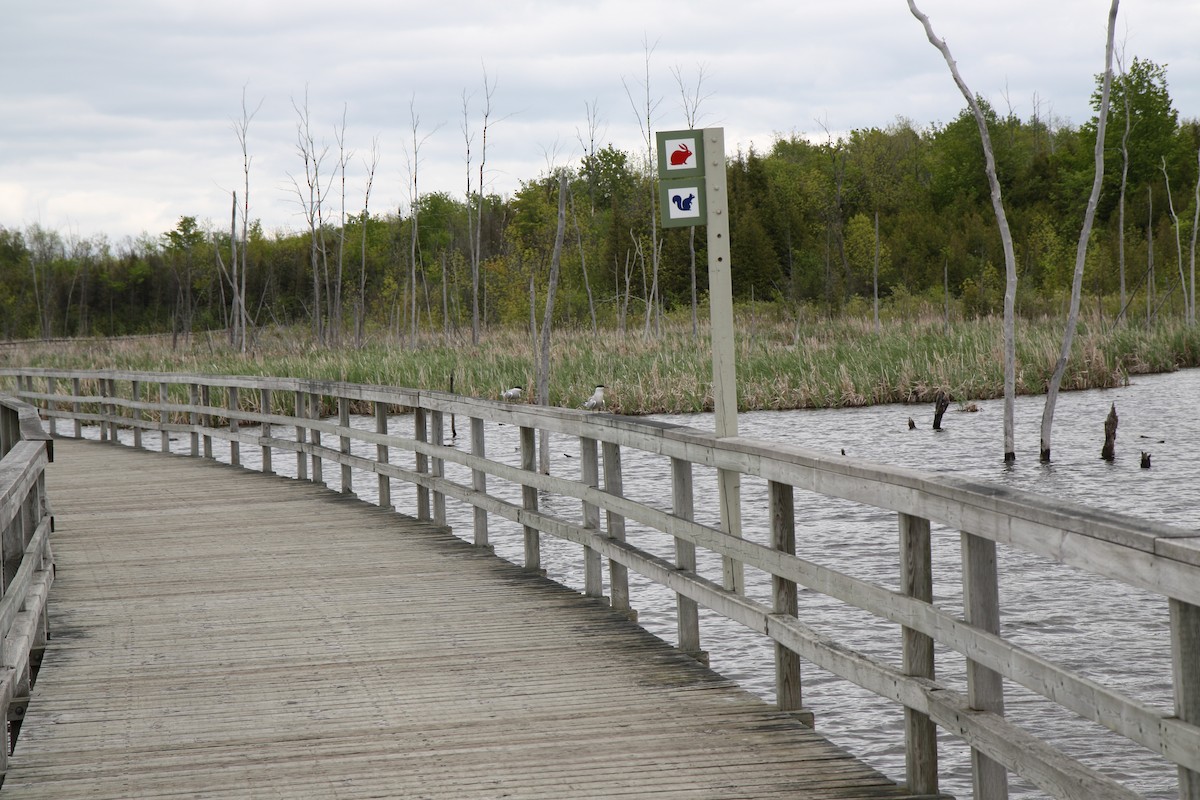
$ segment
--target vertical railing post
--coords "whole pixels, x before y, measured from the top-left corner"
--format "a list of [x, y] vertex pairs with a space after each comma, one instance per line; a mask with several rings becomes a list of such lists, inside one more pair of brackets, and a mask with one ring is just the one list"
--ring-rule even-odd
[[[487, 510], [479, 506], [474, 506], [473, 513], [473, 534], [475, 546], [483, 548], [490, 547]], [[471, 441], [471, 451], [474, 456], [481, 459], [486, 457], [485, 424], [482, 418], [472, 417], [470, 421]], [[487, 470], [472, 468], [472, 487], [476, 492], [487, 494]]]
[[99, 400], [100, 421], [99, 428], [100, 441], [105, 442], [109, 441], [111, 426], [109, 419], [109, 410], [108, 397], [109, 387], [107, 379], [102, 377], [97, 379], [97, 392]]
[[204, 429], [203, 442], [203, 457], [206, 459], [213, 459], [212, 436], [207, 432], [212, 428], [214, 423], [213, 416], [210, 412], [211, 404], [211, 388], [208, 384], [201, 387], [201, 402], [205, 409], [202, 415], [202, 425]]
[[[317, 448], [321, 446], [322, 440], [321, 431], [316, 427], [310, 427], [308, 431], [310, 443], [313, 447], [311, 455], [311, 481], [319, 485], [324, 485], [323, 470], [323, 460], [320, 455]], [[309, 406], [309, 418], [314, 421], [320, 422], [322, 407], [322, 396], [318, 394], [308, 394]]]
[[[931, 540], [929, 520], [901, 513], [898, 515], [901, 593], [923, 602], [931, 603], [933, 598]], [[905, 708], [906, 771], [908, 792], [918, 795], [938, 795], [938, 761], [936, 727], [929, 715]], [[901, 631], [902, 639], [902, 667], [906, 675], [933, 680], [935, 675], [933, 638], [904, 626]]]
[[[340, 472], [341, 482], [340, 490], [343, 495], [353, 495], [353, 472], [350, 464], [343, 461]], [[348, 397], [338, 396], [339, 427], [347, 430], [350, 426], [350, 402]], [[344, 457], [348, 457], [351, 453], [351, 438], [343, 431], [339, 436], [339, 453]]]
[[[50, 436], [53, 438], [57, 436], [57, 417], [53, 415], [49, 415], [48, 419]], [[54, 396], [57, 390], [56, 383], [56, 378], [47, 376], [46, 380], [47, 386], [47, 394]], [[47, 409], [52, 409], [56, 410], [57, 403], [53, 400], [47, 400]]]
[[[996, 549], [995, 542], [963, 531], [962, 543], [964, 618], [967, 623], [987, 633], [999, 634], [1000, 625]], [[971, 708], [1003, 715], [1004, 709], [1002, 678], [1000, 674], [968, 658], [966, 663], [968, 703]], [[975, 749], [971, 749], [971, 756], [974, 796], [975, 800], [1005, 800], [1008, 796], [1007, 774], [1004, 766]]]
[[[427, 422], [427, 410], [419, 407], [414, 410], [414, 438], [421, 443], [428, 443]], [[422, 520], [430, 520], [430, 497], [429, 488], [418, 483], [417, 488], [417, 519]], [[425, 453], [418, 451], [415, 454], [415, 471], [420, 475], [426, 475], [429, 470], [429, 459]]]
[[[588, 488], [599, 489], [599, 460], [597, 440], [589, 437], [580, 437], [581, 482]], [[594, 549], [584, 546], [584, 573], [585, 595], [590, 597], [603, 598], [603, 571], [601, 554]], [[582, 505], [582, 523], [585, 530], [594, 533], [598, 532], [600, 527], [599, 507], [595, 504], [584, 501]]]
[[142, 429], [140, 423], [142, 419], [142, 411], [138, 405], [141, 400], [141, 390], [140, 381], [134, 379], [131, 383], [131, 394], [133, 405], [131, 408], [131, 415], [133, 422], [133, 445], [135, 449], [142, 449]]
[[307, 467], [307, 457], [304, 448], [307, 436], [306, 429], [301, 423], [307, 415], [306, 406], [306, 395], [300, 391], [295, 391], [294, 399], [295, 440], [297, 444], [296, 458], [297, 462], [297, 479], [306, 481], [308, 476]]
[[192, 427], [190, 435], [190, 452], [192, 457], [199, 457], [200, 453], [200, 435], [197, 429], [200, 423], [201, 417], [199, 411], [197, 410], [200, 403], [200, 388], [197, 383], [189, 384], [189, 402], [192, 409], [189, 413], [189, 423]]
[[[541, 571], [540, 546], [540, 532], [536, 527], [526, 524], [524, 528], [524, 557], [526, 570]], [[521, 468], [531, 473], [536, 473], [536, 429], [522, 426], [520, 432]], [[523, 508], [528, 511], [536, 512], [538, 508], [537, 488], [527, 484], [522, 484]]]
[[[261, 427], [262, 442], [261, 449], [262, 473], [267, 474], [273, 474], [272, 454], [274, 450], [268, 442], [272, 437], [272, 424], [269, 420], [263, 419]], [[260, 399], [260, 412], [264, 417], [272, 415], [272, 404], [271, 389], [262, 387], [259, 391]]]
[[[378, 475], [378, 505], [383, 508], [391, 509], [391, 477], [381, 472]], [[384, 435], [388, 434], [388, 415], [387, 404], [381, 401], [376, 401], [374, 405], [375, 419], [376, 424], [375, 429], [377, 434]], [[385, 444], [377, 444], [377, 463], [384, 464], [389, 464], [389, 447]]]
[[[1194, 725], [1200, 725], [1200, 607], [1172, 598], [1169, 601], [1171, 631], [1175, 716], [1184, 722]], [[1179, 766], [1179, 800], [1200, 800], [1200, 773]]]
[[[680, 651], [704, 663], [708, 662], [707, 654], [702, 652], [700, 642], [698, 605], [696, 601], [677, 593], [677, 632]], [[672, 457], [672, 481], [673, 514], [683, 520], [692, 521], [694, 517], [694, 491], [692, 465], [690, 461]], [[674, 541], [676, 569], [694, 573], [697, 568], [695, 543], [676, 537]]]
[[[794, 490], [792, 485], [775, 481], [768, 481], [768, 500], [772, 548], [785, 555], [794, 556], [796, 547], [794, 505]], [[800, 659], [798, 654], [776, 641], [774, 645], [775, 657], [776, 697], [779, 710], [800, 712], [808, 724], [812, 724], [811, 715], [803, 715]], [[777, 575], [772, 575], [773, 615], [795, 619], [798, 615], [798, 598], [796, 582]]]
[[236, 414], [239, 410], [239, 391], [237, 386], [228, 386], [227, 391], [227, 406], [229, 411], [228, 428], [231, 435], [229, 443], [230, 457], [231, 466], [240, 466], [240, 443], [235, 437], [239, 430], [239, 421]]
[[161, 440], [160, 445], [161, 452], [166, 453], [170, 453], [170, 440], [169, 433], [166, 426], [170, 421], [169, 413], [166, 407], [168, 403], [169, 393], [169, 386], [167, 382], [163, 381], [159, 383], [158, 403], [159, 407], [159, 423]]
[[[447, 525], [446, 510], [446, 497], [443, 491], [434, 488], [432, 495], [432, 516], [435, 524], [442, 526]], [[444, 445], [444, 415], [442, 411], [436, 410], [431, 412], [432, 436], [432, 444], [439, 449]], [[434, 456], [431, 460], [431, 476], [437, 479], [443, 478], [445, 470], [444, 459]]]
[[[612, 608], [623, 612], [631, 619], [636, 621], [636, 613], [631, 606], [628, 583], [628, 569], [610, 558], [609, 568]], [[616, 497], [623, 497], [621, 459], [619, 444], [605, 441], [602, 446], [605, 492]], [[605, 512], [609, 539], [625, 542], [625, 517], [610, 510]]]
[[72, 391], [74, 399], [72, 403], [72, 409], [74, 416], [74, 437], [78, 439], [82, 437], [82, 421], [80, 415], [82, 410], [80, 400], [78, 399], [81, 395], [81, 379], [77, 377], [72, 379]]

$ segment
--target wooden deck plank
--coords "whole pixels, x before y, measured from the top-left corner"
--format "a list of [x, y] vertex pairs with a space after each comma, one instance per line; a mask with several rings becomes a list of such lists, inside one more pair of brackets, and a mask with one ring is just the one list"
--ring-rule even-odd
[[305, 483], [172, 456], [86, 442], [61, 441], [49, 473], [58, 574], [50, 600], [52, 637], [2, 792], [17, 798], [211, 798], [780, 797], [903, 798], [904, 791], [814, 733], [596, 602], [527, 572], [434, 528]]

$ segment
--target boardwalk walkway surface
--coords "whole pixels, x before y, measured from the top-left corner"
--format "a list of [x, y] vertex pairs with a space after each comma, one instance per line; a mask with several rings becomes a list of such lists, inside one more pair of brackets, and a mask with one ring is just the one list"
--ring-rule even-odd
[[799, 724], [597, 603], [472, 547], [443, 531], [305, 483], [191, 459], [90, 442], [59, 441], [49, 476], [58, 575], [50, 598], [52, 636], [1, 794], [17, 798], [538, 798], [649, 797], [661, 798], [904, 797], [904, 791]]

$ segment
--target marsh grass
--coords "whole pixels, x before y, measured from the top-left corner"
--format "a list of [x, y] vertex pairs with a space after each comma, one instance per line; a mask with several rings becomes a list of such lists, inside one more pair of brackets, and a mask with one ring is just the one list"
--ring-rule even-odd
[[[737, 309], [737, 366], [739, 405], [742, 410], [845, 407], [897, 402], [931, 402], [938, 389], [947, 389], [959, 403], [1003, 396], [1002, 320], [994, 317], [946, 322], [931, 310], [883, 319], [878, 333], [870, 319], [849, 316], [829, 320], [761, 303]], [[253, 353], [244, 355], [229, 348], [220, 333], [200, 333], [172, 349], [170, 337], [13, 343], [0, 347], [0, 365], [295, 377], [444, 390], [468, 396], [498, 398], [502, 389], [522, 384], [527, 402], [532, 402], [535, 382], [533, 349], [528, 330], [490, 329], [479, 345], [471, 345], [466, 332], [448, 340], [430, 336], [414, 346], [377, 336], [362, 347], [324, 348], [313, 346], [303, 328], [262, 330]], [[549, 403], [578, 408], [597, 383], [608, 386], [609, 411], [628, 414], [697, 412], [712, 409], [710, 348], [707, 328], [693, 339], [688, 320], [666, 319], [661, 334], [647, 336], [641, 331], [558, 330], [554, 333]], [[1200, 365], [1200, 329], [1170, 319], [1151, 327], [1133, 324], [1110, 328], [1095, 318], [1080, 321], [1062, 389], [1067, 390], [1120, 386], [1133, 374], [1161, 372]], [[1043, 394], [1061, 347], [1062, 322], [1055, 319], [1019, 320], [1017, 328], [1017, 393]]]

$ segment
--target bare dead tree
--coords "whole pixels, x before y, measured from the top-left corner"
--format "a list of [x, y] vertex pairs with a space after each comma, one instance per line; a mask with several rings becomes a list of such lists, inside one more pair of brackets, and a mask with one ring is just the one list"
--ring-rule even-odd
[[325, 248], [323, 228], [323, 207], [328, 187], [327, 183], [322, 185], [321, 167], [329, 149], [323, 145], [319, 150], [312, 133], [306, 91], [304, 103], [298, 106], [293, 99], [293, 107], [298, 114], [296, 151], [304, 163], [304, 174], [302, 179], [289, 175], [298, 196], [300, 206], [309, 230], [310, 246], [310, 266], [313, 278], [313, 332], [315, 341], [324, 345], [326, 338], [326, 330], [322, 315], [322, 266], [325, 261]]
[[639, 106], [640, 101], [636, 101], [628, 83], [622, 78], [622, 82], [638, 123], [646, 149], [646, 166], [650, 196], [650, 205], [649, 228], [651, 245], [652, 279], [646, 294], [646, 310], [644, 334], [648, 337], [651, 331], [651, 324], [657, 307], [659, 263], [657, 191], [653, 121], [653, 116], [661, 100], [652, 99], [651, 91], [650, 70], [651, 57], [658, 42], [652, 45], [644, 38], [644, 78], [642, 84], [644, 92], [644, 104]]
[[1015, 299], [1017, 280], [1015, 255], [1012, 237], [1003, 204], [987, 122], [976, 98], [963, 80], [946, 42], [935, 35], [928, 17], [919, 11], [913, 0], [908, 0], [910, 11], [923, 25], [928, 39], [942, 54], [958, 87], [972, 110], [980, 132], [985, 158], [985, 165], [990, 187], [992, 204], [999, 228], [1006, 265], [1006, 286], [1004, 300], [1004, 458], [1006, 463], [1015, 461], [1014, 409], [1015, 398]]
[[[690, 87], [685, 83], [682, 68], [677, 65], [672, 71], [681, 92], [681, 105], [688, 129], [695, 129], [699, 120], [699, 107], [711, 94], [702, 94], [706, 68], [704, 63], [697, 65], [697, 72], [694, 86]], [[691, 301], [691, 321], [693, 338], [698, 337], [698, 300], [696, 254], [695, 238], [697, 226], [689, 226], [689, 254]]]
[[418, 335], [417, 290], [420, 254], [418, 221], [420, 200], [419, 183], [420, 149], [440, 126], [436, 127], [422, 136], [420, 132], [420, 119], [415, 110], [415, 95], [410, 101], [410, 112], [412, 143], [412, 151], [405, 148], [409, 177], [410, 225], [410, 338], [412, 346], [416, 346]]
[[[537, 379], [537, 390], [538, 404], [549, 405], [549, 386], [551, 335], [554, 307], [559, 279], [566, 222], [566, 209], [568, 189], [568, 174], [566, 170], [559, 170], [557, 224], [551, 259], [551, 267], [540, 335], [539, 364]], [[549, 474], [549, 431], [542, 431], [539, 454], [540, 470], [543, 474]]]
[[342, 117], [339, 125], [335, 127], [335, 138], [338, 148], [338, 159], [337, 166], [340, 183], [340, 197], [336, 268], [330, 300], [330, 308], [329, 317], [333, 343], [339, 343], [342, 335], [344, 311], [343, 294], [346, 241], [346, 168], [349, 161], [353, 156], [353, 152], [346, 149], [345, 141], [346, 119], [346, 108], [344, 104]]
[[356, 344], [361, 347], [365, 336], [367, 255], [368, 244], [369, 210], [369, 202], [375, 174], [379, 160], [379, 145], [377, 137], [372, 140], [370, 159], [363, 161], [367, 171], [361, 229], [361, 235], [360, 270], [355, 325], [355, 332]]
[[1040, 461], [1047, 464], [1051, 459], [1051, 436], [1056, 400], [1069, 357], [1079, 312], [1083, 275], [1088, 247], [1104, 176], [1104, 145], [1112, 79], [1113, 43], [1119, 0], [1112, 0], [1109, 12], [1105, 53], [1105, 69], [1102, 84], [1100, 108], [1098, 112], [1097, 135], [1094, 156], [1094, 179], [1078, 241], [1069, 312], [1060, 353], [1048, 387], [1041, 425], [1040, 446]]
[[[1125, 223], [1126, 195], [1128, 181], [1129, 159], [1130, 161], [1128, 144], [1132, 129], [1130, 93], [1127, 86], [1122, 92], [1124, 119], [1124, 129], [1121, 142], [1122, 166], [1118, 211], [1119, 234], [1118, 239], [1118, 253], [1120, 304], [1119, 321], [1124, 319], [1127, 304], [1126, 293]], [[1122, 83], [1127, 83], [1122, 54], [1115, 54]]]
[[250, 195], [250, 168], [252, 159], [248, 153], [248, 133], [251, 122], [261, 107], [263, 100], [251, 111], [247, 105], [246, 90], [243, 86], [241, 118], [233, 121], [233, 128], [241, 150], [242, 157], [243, 189], [241, 213], [241, 255], [239, 264], [236, 241], [236, 219], [237, 213], [236, 192], [234, 207], [235, 224], [231, 230], [231, 240], [232, 254], [229, 280], [232, 294], [231, 343], [245, 353], [248, 346], [248, 334], [249, 316], [247, 312], [246, 293], [248, 261], [248, 242]]
[[[472, 198], [472, 178], [470, 149], [474, 138], [469, 126], [469, 95], [463, 91], [463, 111], [464, 117], [463, 130], [467, 151], [467, 179], [466, 196], [468, 212], [468, 234], [474, 224], [474, 236], [470, 246], [472, 278], [472, 344], [478, 344], [480, 333], [481, 266], [482, 243], [482, 221], [484, 201], [484, 183], [487, 147], [487, 139], [492, 111], [492, 99], [496, 84], [496, 80], [490, 80], [485, 66], [483, 73], [483, 84], [484, 88], [481, 133], [481, 144], [477, 193]], [[473, 222], [471, 218], [471, 205], [474, 198], [476, 208]]]
[[1198, 167], [1198, 177], [1195, 188], [1194, 212], [1190, 246], [1190, 304], [1192, 311], [1191, 325], [1196, 323], [1195, 303], [1196, 283], [1195, 275], [1196, 267], [1197, 232], [1200, 227], [1200, 148], [1197, 153]]
[[1161, 170], [1163, 174], [1168, 201], [1168, 209], [1174, 228], [1177, 250], [1177, 263], [1181, 285], [1184, 290], [1185, 319], [1189, 325], [1193, 320], [1193, 311], [1186, 291], [1187, 283], [1184, 273], [1183, 258], [1179, 220], [1173, 206], [1173, 201], [1166, 164], [1165, 157], [1161, 157]]

